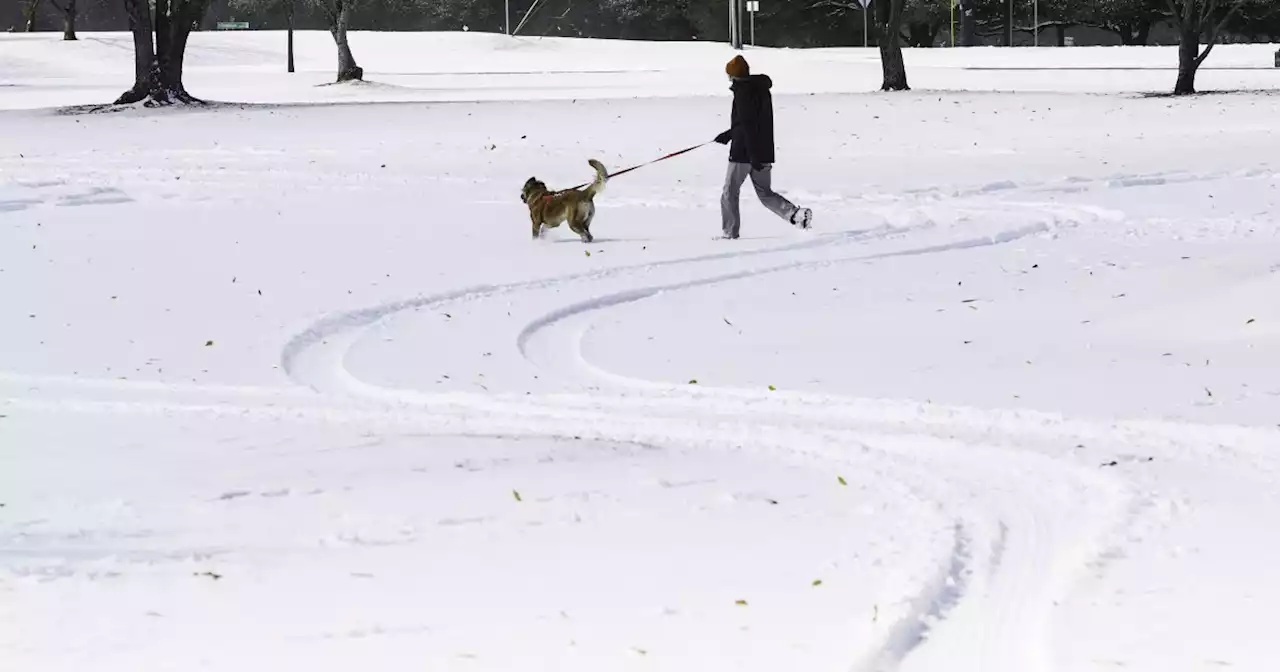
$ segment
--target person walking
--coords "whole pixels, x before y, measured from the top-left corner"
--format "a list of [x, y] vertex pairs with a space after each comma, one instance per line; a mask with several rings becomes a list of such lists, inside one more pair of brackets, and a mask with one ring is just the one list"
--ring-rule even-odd
[[717, 143], [730, 145], [729, 164], [721, 200], [723, 239], [738, 239], [740, 231], [740, 215], [739, 206], [741, 186], [749, 175], [760, 202], [770, 211], [800, 228], [809, 229], [813, 214], [809, 208], [800, 208], [773, 190], [771, 183], [772, 165], [775, 161], [771, 79], [765, 74], [751, 75], [748, 62], [738, 54], [726, 66], [725, 70], [732, 82], [733, 100], [731, 116], [731, 128], [715, 138]]

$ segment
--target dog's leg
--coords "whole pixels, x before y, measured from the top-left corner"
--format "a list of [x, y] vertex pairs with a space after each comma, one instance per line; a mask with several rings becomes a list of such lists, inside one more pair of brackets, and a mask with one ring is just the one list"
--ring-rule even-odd
[[541, 224], [539, 218], [531, 213], [532, 231], [532, 236], [533, 240], [537, 240], [540, 236], [541, 228]]
[[595, 212], [594, 203], [587, 202], [584, 215], [581, 222], [579, 232], [582, 238], [585, 243], [591, 243], [594, 239], [590, 231], [590, 226], [593, 220]]

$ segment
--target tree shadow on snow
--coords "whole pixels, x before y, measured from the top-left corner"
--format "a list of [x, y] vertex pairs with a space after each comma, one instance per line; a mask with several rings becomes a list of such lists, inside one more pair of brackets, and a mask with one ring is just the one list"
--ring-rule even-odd
[[1280, 89], [1223, 89], [1221, 90], [1206, 90], [1187, 95], [1177, 95], [1170, 92], [1151, 92], [1138, 94], [1138, 98], [1149, 99], [1164, 99], [1193, 98], [1215, 96], [1232, 96], [1236, 95], [1259, 96], [1280, 96]]

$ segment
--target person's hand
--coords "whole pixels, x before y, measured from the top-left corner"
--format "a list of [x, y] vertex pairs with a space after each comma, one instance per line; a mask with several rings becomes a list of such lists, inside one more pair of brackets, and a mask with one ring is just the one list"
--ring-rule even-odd
[[731, 131], [725, 131], [717, 136], [714, 141], [720, 144], [728, 144], [732, 137]]

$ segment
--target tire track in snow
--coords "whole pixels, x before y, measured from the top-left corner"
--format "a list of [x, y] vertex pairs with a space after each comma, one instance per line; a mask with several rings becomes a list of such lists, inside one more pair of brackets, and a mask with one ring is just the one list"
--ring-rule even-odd
[[898, 668], [909, 655], [926, 641], [931, 626], [930, 622], [945, 618], [963, 597], [967, 586], [966, 576], [970, 570], [970, 540], [962, 524], [957, 522], [954, 529], [953, 545], [946, 561], [939, 566], [936, 573], [909, 602], [910, 606], [907, 612], [892, 624], [876, 649], [852, 666], [849, 672], [889, 672]]
[[[426, 425], [435, 431], [562, 435], [567, 431], [595, 438], [800, 452], [839, 462], [850, 444], [871, 452], [882, 476], [902, 482], [945, 509], [959, 506], [953, 549], [876, 644], [875, 652], [855, 670], [930, 669], [930, 660], [955, 668], [1027, 671], [1043, 669], [1046, 617], [1054, 596], [1069, 587], [1072, 572], [1096, 554], [1096, 540], [1122, 517], [1133, 494], [1115, 476], [1086, 472], [1078, 464], [1037, 453], [1024, 442], [1060, 442], [1075, 433], [1149, 440], [1177, 436], [1185, 427], [1161, 424], [1155, 437], [1135, 427], [1095, 426], [1046, 414], [960, 410], [900, 402], [869, 402], [816, 395], [769, 396], [742, 390], [701, 390], [693, 394], [600, 371], [582, 358], [578, 344], [594, 312], [664, 293], [785, 271], [909, 255], [930, 254], [1005, 243], [1106, 214], [1086, 208], [1055, 211], [1030, 205], [1042, 221], [991, 235], [885, 253], [778, 263], [615, 292], [553, 310], [527, 324], [517, 337], [517, 347], [526, 358], [552, 372], [606, 380], [633, 391], [622, 396], [548, 395], [521, 399], [492, 395], [439, 394], [383, 388], [362, 382], [343, 365], [347, 349], [360, 338], [363, 329], [397, 312], [455, 301], [473, 302], [499, 295], [550, 289], [579, 280], [623, 278], [658, 267], [698, 269], [714, 262], [809, 249], [857, 239], [858, 234], [742, 253], [719, 254], [505, 285], [478, 287], [328, 317], [288, 342], [282, 357], [287, 373], [318, 390], [383, 401], [420, 430]], [[568, 363], [547, 353], [571, 352]], [[575, 347], [563, 348], [566, 332]]]
[[[887, 225], [873, 229], [841, 232], [786, 245], [673, 259], [650, 263], [615, 267], [536, 280], [504, 284], [482, 285], [421, 297], [412, 298], [326, 316], [295, 335], [283, 346], [281, 357], [282, 368], [291, 378], [320, 390], [317, 386], [302, 379], [316, 372], [316, 364], [309, 366], [300, 365], [300, 359], [319, 349], [332, 351], [321, 357], [319, 366], [341, 366], [342, 354], [357, 338], [351, 337], [334, 344], [328, 342], [343, 334], [370, 327], [383, 319], [402, 312], [465, 302], [471, 302], [519, 292], [550, 289], [587, 280], [599, 280], [647, 272], [654, 269], [744, 258], [861, 242], [907, 232], [917, 227], [897, 227]], [[326, 381], [343, 380], [343, 376], [324, 375]]]
[[[999, 530], [991, 545], [994, 551], [987, 563], [990, 579], [984, 589], [969, 600], [976, 611], [960, 629], [982, 623], [980, 636], [943, 645], [951, 657], [962, 652], [981, 669], [1033, 670], [1041, 668], [1043, 655], [1042, 637], [1050, 598], [1044, 592], [1053, 584], [1055, 544], [1046, 544], [1044, 538], [1088, 539], [1101, 535], [1103, 529], [1077, 529], [1049, 535], [1043, 527], [1064, 527], [1037, 496], [1039, 488], [1026, 488], [1013, 506], [999, 506], [985, 512], [980, 524]], [[595, 312], [660, 294], [773, 273], [888, 258], [962, 250], [1005, 243], [1052, 230], [1049, 224], [1042, 222], [991, 235], [906, 250], [815, 261], [801, 261], [680, 282], [621, 291], [566, 306], [532, 321], [518, 336], [517, 345], [524, 357], [550, 372], [568, 372], [641, 389], [669, 389], [674, 386], [623, 377], [594, 366], [582, 356], [581, 341]], [[965, 595], [972, 563], [969, 549], [973, 541], [962, 522], [957, 522], [953, 552], [885, 636], [873, 655], [854, 667], [855, 672], [883, 672], [897, 669], [904, 660], [924, 644], [936, 621], [946, 618]], [[987, 473], [970, 475], [968, 482], [987, 485]], [[1061, 224], [1059, 212], [1052, 212], [1053, 225]], [[1056, 470], [1071, 472], [1071, 465], [1055, 466]], [[934, 501], [955, 501], [944, 493]], [[1022, 457], [1012, 453], [1003, 458], [1016, 461]], [[571, 352], [566, 362], [557, 355]]]
[[[807, 270], [847, 264], [962, 250], [1001, 244], [1052, 231], [1053, 227], [1045, 223], [1038, 223], [988, 236], [964, 239], [954, 242], [896, 251], [852, 256], [842, 258], [792, 262], [768, 267], [750, 269], [686, 281], [627, 290], [598, 297], [566, 306], [533, 320], [517, 335], [517, 347], [523, 356], [547, 371], [563, 373], [573, 369], [589, 372], [592, 376], [628, 386], [649, 387], [671, 387], [645, 381], [625, 378], [602, 370], [587, 362], [581, 355], [581, 338], [586, 330], [580, 322], [594, 312], [646, 299], [664, 293], [701, 287], [788, 271]], [[554, 361], [558, 354], [566, 350], [558, 344], [565, 340], [572, 340], [573, 361], [567, 363]], [[572, 338], [565, 339], [551, 332], [561, 326], [574, 329]]]
[[[978, 648], [969, 652], [971, 659], [989, 658], [1014, 665], [1007, 669], [1032, 669], [1042, 619], [1023, 617], [1037, 607], [1025, 605], [1028, 582], [1052, 583], [1046, 554], [1051, 555], [1058, 547], [1040, 545], [1036, 528], [1047, 521], [1064, 531], [1049, 536], [1053, 539], [1092, 535], [1052, 519], [1051, 508], [1036, 498], [1047, 481], [1070, 480], [1071, 467], [1043, 460], [1021, 474], [1018, 506], [973, 505], [967, 517], [957, 522], [955, 547], [887, 635], [866, 669], [893, 669], [919, 649], [936, 626], [925, 621], [942, 619], [961, 603], [971, 566], [969, 550], [977, 535], [1000, 549], [1000, 556], [984, 560], [993, 581], [968, 602], [979, 604], [969, 623], [984, 621], [995, 635], [975, 639]], [[1001, 244], [1052, 231], [1054, 227], [1078, 223], [1080, 216], [1100, 217], [1090, 210], [1048, 210], [1032, 205], [1031, 209], [1042, 221], [989, 235], [895, 251], [759, 266], [660, 285], [628, 289], [560, 308], [530, 322], [517, 337], [517, 347], [523, 356], [553, 373], [602, 374], [582, 358], [578, 343], [591, 314], [606, 308], [644, 299], [657, 294], [786, 271], [914, 255], [940, 253]], [[943, 482], [928, 472], [951, 460], [934, 455], [927, 466], [910, 466], [917, 448], [899, 446], [896, 451], [874, 450], [888, 468], [887, 477], [907, 484], [941, 507], [955, 501], [982, 501], [984, 493], [1000, 485], [989, 482], [989, 464], [978, 470], [954, 468], [945, 471], [955, 482]], [[432, 396], [407, 390], [382, 389], [359, 380], [342, 364], [347, 350], [359, 337], [359, 325], [342, 319], [333, 325], [349, 329], [318, 350], [330, 352], [327, 362], [312, 362], [309, 381], [319, 389], [384, 399], [389, 402], [429, 404]], [[840, 428], [836, 437], [801, 429], [793, 444], [807, 445], [804, 451], [835, 459], [831, 446], [843, 446], [865, 434], [866, 428]], [[739, 445], [791, 450], [759, 436], [775, 428], [758, 420], [747, 421], [740, 408], [734, 419], [740, 428], [750, 428], [750, 437], [738, 437]], [[726, 437], [724, 423], [716, 423], [710, 428], [685, 437], [666, 435], [648, 440], [721, 443]], [[598, 428], [618, 419], [615, 412], [594, 406], [577, 410], [597, 415], [590, 421]], [[521, 283], [497, 292], [535, 291], [555, 284]], [[369, 324], [396, 311], [375, 310], [357, 321]], [[1014, 453], [1001, 453], [997, 458], [1024, 464], [1036, 460]], [[546, 353], [573, 352], [569, 363], [542, 358]], [[558, 333], [576, 326], [571, 337], [574, 347], [565, 349]], [[776, 420], [781, 427], [792, 427], [796, 419], [783, 412]], [[458, 293], [473, 302], [498, 292]], [[1000, 562], [1008, 557], [1020, 563], [1008, 570]], [[695, 417], [688, 419], [700, 426], [706, 424]], [[1090, 485], [1080, 485], [1080, 492], [1089, 492]], [[1025, 647], [1009, 646], [1008, 642], [1021, 642]], [[1027, 507], [1042, 511], [1027, 515]], [[642, 417], [657, 419], [647, 410]], [[628, 440], [640, 440], [639, 436], [628, 434]], [[710, 261], [739, 256], [717, 256]], [[1000, 532], [984, 535], [983, 529]]]

